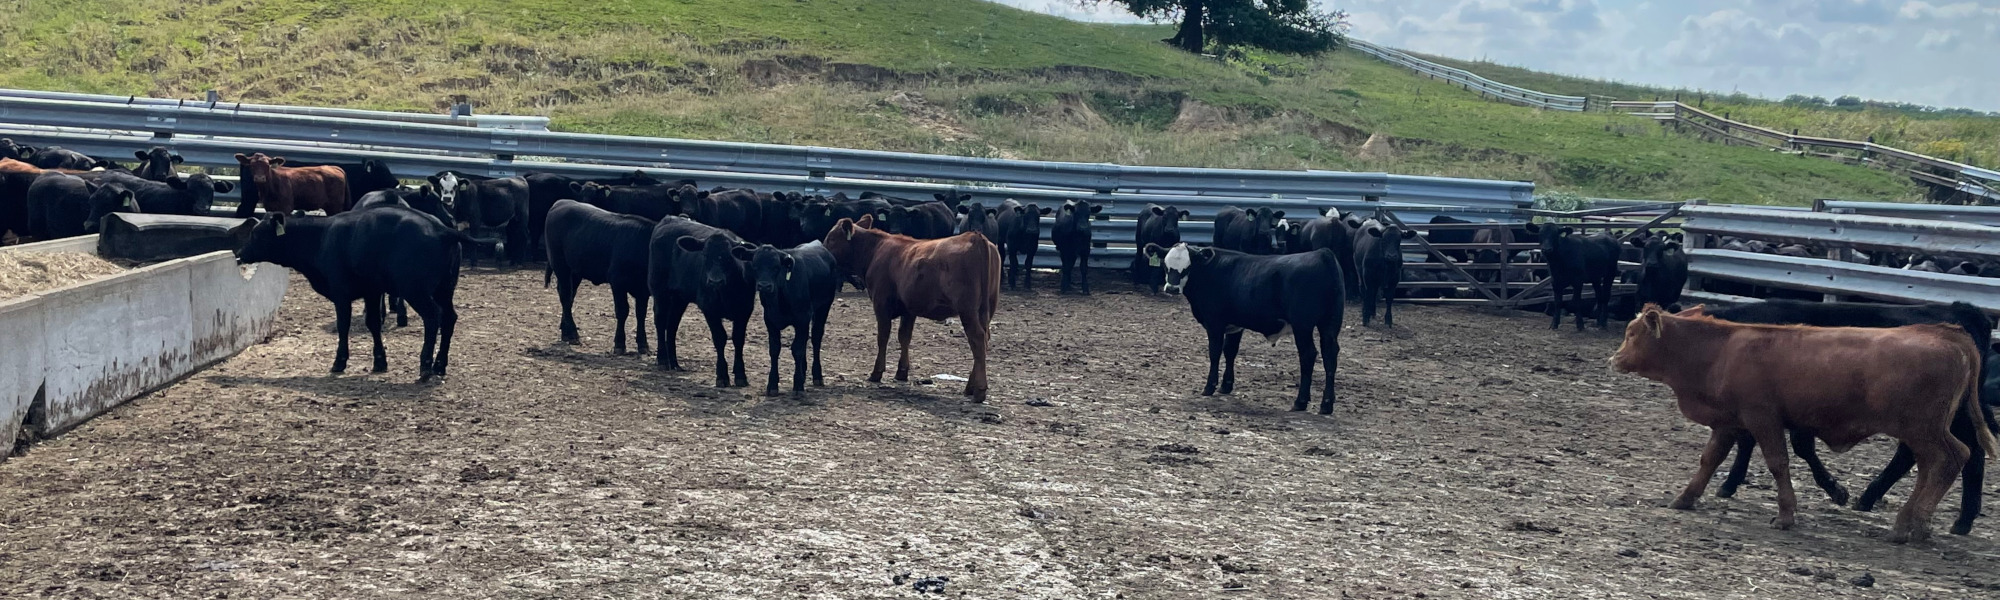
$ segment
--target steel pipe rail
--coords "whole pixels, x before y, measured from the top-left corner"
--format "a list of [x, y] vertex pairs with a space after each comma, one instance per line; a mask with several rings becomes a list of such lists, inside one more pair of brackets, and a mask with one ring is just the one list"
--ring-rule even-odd
[[1406, 53], [1350, 37], [1345, 41], [1348, 47], [1387, 62], [1408, 68], [1423, 75], [1452, 82], [1466, 89], [1501, 100], [1533, 107], [1567, 111], [1585, 111], [1589, 102], [1586, 97], [1549, 94], [1494, 81], [1464, 70], [1439, 64], [1412, 56]]
[[1931, 303], [1968, 302], [1989, 312], [2000, 313], [2000, 279], [1959, 276], [1840, 262], [1723, 250], [1695, 249], [1689, 251], [1691, 275], [1730, 279], [1761, 285], [1815, 291], [1828, 294], [1853, 295], [1894, 302]]
[[1524, 206], [1532, 202], [1532, 182], [1431, 178], [1372, 173], [1132, 167], [1110, 164], [1012, 160], [829, 148], [570, 133], [481, 129], [454, 126], [284, 114], [239, 112], [188, 106], [137, 106], [61, 100], [0, 97], [0, 123], [149, 132], [157, 136], [206, 135], [450, 151], [508, 158], [531, 156], [654, 164], [693, 170], [740, 171], [857, 178], [886, 177], [1049, 186], [1099, 192], [1175, 192], [1267, 198], [1278, 196], [1418, 197], [1430, 203], [1497, 207]]
[[195, 106], [231, 111], [288, 114], [372, 120], [438, 124], [471, 127], [546, 131], [550, 121], [548, 117], [504, 115], [472, 115], [464, 116], [386, 111], [227, 102], [211, 103], [207, 101], [43, 91], [0, 88], [0, 97], [17, 98], [28, 98], [142, 106], [178, 107]]
[[1695, 233], [1735, 235], [1759, 239], [1782, 240], [1949, 255], [2000, 258], [2000, 228], [1929, 220], [1787, 211], [1777, 211], [1692, 205], [1682, 209], [1685, 220], [1680, 228]]
[[2000, 207], [1990, 206], [1964, 206], [1830, 200], [1823, 200], [1816, 203], [1820, 212], [1842, 213], [1923, 220], [1948, 221], [2000, 227]]

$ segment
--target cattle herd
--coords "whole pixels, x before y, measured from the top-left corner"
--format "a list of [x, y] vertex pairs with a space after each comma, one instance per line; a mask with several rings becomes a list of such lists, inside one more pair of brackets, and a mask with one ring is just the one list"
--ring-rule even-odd
[[[625, 355], [627, 317], [638, 354], [653, 350], [658, 368], [681, 371], [677, 331], [690, 304], [701, 312], [713, 344], [715, 386], [749, 386], [743, 355], [746, 325], [761, 306], [770, 357], [765, 392], [779, 393], [784, 330], [791, 329], [792, 393], [824, 384], [819, 353], [834, 300], [845, 284], [864, 291], [876, 316], [878, 353], [868, 381], [883, 381], [892, 329], [900, 347], [894, 380], [908, 381], [914, 321], [956, 319], [974, 359], [963, 394], [984, 402], [992, 324], [1004, 288], [1031, 289], [1038, 248], [1045, 238], [1056, 247], [1060, 291], [1089, 294], [1093, 223], [1105, 207], [1078, 198], [1048, 207], [1009, 199], [990, 206], [956, 193], [919, 201], [867, 192], [856, 198], [699, 186], [693, 181], [660, 181], [641, 171], [595, 180], [543, 173], [495, 178], [447, 171], [407, 187], [382, 161], [312, 165], [259, 154], [240, 155], [239, 263], [271, 262], [295, 270], [336, 307], [338, 346], [331, 371], [346, 369], [353, 301], [363, 301], [375, 372], [388, 370], [381, 334], [388, 314], [414, 310], [423, 322], [420, 381], [445, 376], [458, 315], [452, 304], [462, 262], [488, 251], [515, 267], [544, 259], [544, 286], [553, 285], [563, 310], [557, 328], [562, 342], [580, 342], [573, 306], [581, 283], [610, 284], [616, 321], [613, 351]], [[1929, 518], [1958, 475], [1964, 497], [1952, 533], [1967, 534], [1979, 512], [1985, 460], [1995, 454], [1993, 405], [2000, 395], [1989, 317], [1971, 305], [1895, 306], [1777, 299], [1731, 307], [1679, 307], [1689, 267], [1681, 235], [1580, 233], [1566, 225], [1435, 228], [1426, 236], [1433, 245], [1537, 240], [1533, 255], [1505, 256], [1494, 250], [1438, 252], [1458, 263], [1541, 262], [1558, 300], [1547, 305], [1553, 328], [1570, 309], [1580, 331], [1589, 317], [1608, 329], [1620, 261], [1636, 263], [1637, 292], [1613, 368], [1663, 382], [1675, 392], [1682, 413], [1713, 432], [1694, 477], [1671, 506], [1690, 509], [1732, 449], [1737, 456], [1718, 495], [1732, 496], [1745, 479], [1752, 448], [1759, 448], [1778, 485], [1780, 527], [1792, 526], [1795, 504], [1786, 461], [1796, 452], [1831, 499], [1845, 505], [1849, 495], [1819, 462], [1816, 441], [1841, 451], [1877, 433], [1898, 439], [1897, 455], [1853, 505], [1868, 511], [1914, 466], [1919, 470], [1914, 492], [1895, 520], [1893, 541], [1923, 539]], [[1232, 393], [1238, 352], [1246, 330], [1274, 342], [1289, 334], [1299, 354], [1296, 412], [1310, 406], [1315, 360], [1324, 370], [1318, 413], [1332, 414], [1345, 304], [1358, 297], [1362, 324], [1394, 325], [1393, 301], [1407, 278], [1403, 244], [1420, 236], [1397, 223], [1334, 211], [1288, 220], [1283, 210], [1226, 208], [1216, 215], [1212, 246], [1182, 241], [1179, 227], [1190, 211], [1150, 204], [1138, 216], [1130, 275], [1135, 289], [1182, 296], [1207, 336], [1208, 375], [1202, 394]], [[182, 159], [161, 147], [135, 153], [136, 166], [0, 139], [0, 231], [24, 240], [82, 235], [112, 211], [204, 215], [231, 183], [175, 170]], [[1885, 255], [1858, 259], [1907, 268], [2000, 274], [1973, 261]], [[1825, 256], [1825, 250], [1728, 239], [1713, 242], [1723, 249]], [[1433, 224], [1465, 225], [1467, 221], [1438, 216]], [[1580, 299], [1587, 284], [1595, 302]]]

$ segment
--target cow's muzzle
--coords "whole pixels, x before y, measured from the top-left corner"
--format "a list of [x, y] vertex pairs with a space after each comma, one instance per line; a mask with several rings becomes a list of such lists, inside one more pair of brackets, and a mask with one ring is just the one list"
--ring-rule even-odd
[[1162, 291], [1167, 294], [1174, 295], [1180, 295], [1182, 290], [1181, 286], [1173, 284], [1167, 284], [1162, 286]]

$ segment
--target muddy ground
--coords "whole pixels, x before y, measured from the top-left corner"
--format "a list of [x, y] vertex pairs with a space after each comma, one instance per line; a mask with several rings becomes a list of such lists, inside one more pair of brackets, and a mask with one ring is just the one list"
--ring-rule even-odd
[[[1663, 508], [1689, 475], [1707, 431], [1680, 418], [1665, 387], [1605, 370], [1614, 334], [1549, 330], [1537, 316], [1456, 308], [1402, 307], [1396, 328], [1360, 328], [1349, 310], [1334, 418], [1288, 412], [1297, 362], [1291, 345], [1245, 344], [1236, 396], [1201, 398], [1204, 344], [1180, 300], [1126, 295], [1107, 272], [1093, 298], [1008, 293], [996, 320], [991, 403], [966, 403], [956, 383], [867, 385], [874, 333], [866, 299], [851, 291], [838, 302], [828, 336], [828, 386], [800, 396], [763, 397], [762, 323], [751, 326], [751, 389], [712, 389], [709, 342], [693, 311], [680, 339], [689, 373], [659, 373], [647, 357], [609, 356], [609, 292], [588, 287], [579, 301], [584, 346], [557, 345], [557, 303], [536, 272], [474, 269], [464, 278], [453, 375], [439, 386], [414, 385], [418, 327], [390, 334], [391, 373], [329, 377], [331, 308], [296, 278], [273, 340], [0, 463], [0, 598], [914, 597], [942, 582], [944, 596], [975, 598], [2000, 598], [2000, 520], [1984, 520], [1970, 537], [1944, 535], [1958, 493], [1941, 506], [1935, 542], [1899, 547], [1883, 540], [1892, 515], [1836, 508], [1800, 475], [1800, 528], [1774, 531], [1775, 498], [1762, 467], [1737, 499], [1706, 498], [1693, 512]], [[919, 375], [964, 374], [970, 360], [955, 327], [921, 322], [914, 356]], [[1879, 440], [1827, 460], [1857, 493], [1891, 448]], [[366, 343], [356, 344], [355, 372], [368, 367]]]

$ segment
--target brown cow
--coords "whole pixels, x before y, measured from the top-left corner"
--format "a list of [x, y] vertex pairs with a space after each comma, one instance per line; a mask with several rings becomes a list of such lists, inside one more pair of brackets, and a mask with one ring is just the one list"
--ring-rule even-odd
[[345, 172], [338, 167], [332, 166], [302, 167], [284, 167], [284, 157], [268, 157], [260, 152], [247, 156], [239, 153], [234, 156], [240, 165], [243, 184], [256, 186], [256, 197], [268, 213], [288, 213], [294, 210], [308, 211], [318, 209], [330, 216], [347, 210], [349, 198]]
[[[1894, 437], [1910, 448], [1921, 471], [1916, 488], [1899, 514], [1889, 540], [1899, 543], [1926, 538], [1931, 515], [1968, 458], [1969, 449], [1953, 437], [1949, 427], [1958, 412], [1977, 424], [1980, 352], [1973, 340], [1956, 325], [1927, 324], [1892, 328], [1825, 328], [1785, 325], [1742, 325], [1705, 316], [1700, 306], [1675, 316], [1650, 303], [1627, 327], [1623, 344], [1612, 359], [1613, 368], [1665, 383], [1676, 392], [1678, 408], [1691, 420], [1713, 430], [1694, 477], [1671, 506], [1677, 509], [1691, 509], [1740, 432], [1747, 430], [1755, 439], [1776, 482], [1779, 496], [1778, 528], [1789, 529], [1794, 523], [1795, 498], [1787, 469], [1786, 427], [1810, 432], [1840, 453], [1878, 432]], [[1995, 452], [1992, 432], [1978, 426], [1978, 441], [1989, 457]]]
[[841, 218], [823, 241], [845, 273], [867, 290], [878, 322], [878, 354], [869, 381], [879, 383], [883, 377], [891, 320], [901, 319], [899, 338], [901, 351], [895, 381], [907, 381], [910, 368], [909, 350], [913, 323], [918, 317], [940, 321], [957, 316], [975, 360], [964, 393], [980, 403], [987, 399], [988, 385], [986, 363], [990, 342], [991, 320], [997, 310], [1000, 268], [998, 249], [977, 231], [929, 241], [875, 230], [873, 215], [863, 215], [858, 222]]

